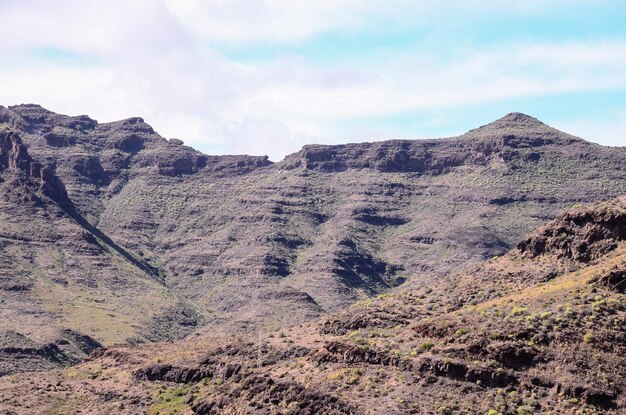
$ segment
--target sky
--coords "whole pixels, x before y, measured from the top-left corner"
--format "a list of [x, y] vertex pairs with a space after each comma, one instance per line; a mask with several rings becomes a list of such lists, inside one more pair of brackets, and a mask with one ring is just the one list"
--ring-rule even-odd
[[0, 106], [35, 102], [55, 112], [71, 115], [87, 114], [101, 123], [140, 115], [165, 138], [177, 138], [205, 153], [268, 155], [274, 162], [310, 143], [332, 144], [399, 138], [431, 138], [457, 135], [513, 112], [524, 112], [564, 131], [604, 145], [626, 146], [626, 3], [622, 0], [227, 0], [0, 0], [0, 26], [4, 35], [0, 47]]

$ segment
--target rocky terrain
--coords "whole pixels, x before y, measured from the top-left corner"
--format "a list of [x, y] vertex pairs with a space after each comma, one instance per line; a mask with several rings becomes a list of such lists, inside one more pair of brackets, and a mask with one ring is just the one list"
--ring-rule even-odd
[[[118, 245], [83, 218], [68, 196], [61, 180], [50, 170], [31, 158], [19, 136], [12, 132], [0, 132], [0, 257], [2, 273], [0, 277], [0, 373], [75, 363], [101, 344], [94, 338], [106, 338], [114, 342], [127, 341], [133, 332], [131, 327], [142, 327], [152, 322], [145, 314], [148, 308], [153, 315], [168, 314], [170, 308], [184, 303], [184, 299], [177, 296], [165, 287], [160, 276], [149, 266]], [[102, 304], [101, 310], [83, 306], [92, 302]], [[88, 331], [93, 337], [83, 334]]]
[[218, 335], [204, 329], [178, 342], [95, 349], [88, 361], [69, 368], [30, 374], [15, 374], [0, 378], [0, 410], [7, 414], [64, 413], [233, 414], [585, 414], [625, 413], [626, 401], [626, 196], [605, 202], [573, 206], [522, 239], [511, 251], [464, 272], [453, 272], [428, 286], [363, 300], [338, 313], [304, 325], [256, 335]]
[[[311, 145], [277, 163], [255, 156], [207, 156], [184, 145], [181, 140], [163, 138], [139, 117], [102, 125], [87, 116], [58, 115], [34, 104], [0, 108], [1, 263], [0, 288], [0, 373], [68, 366], [86, 357], [95, 347], [178, 339], [203, 327], [217, 336], [284, 330], [391, 292], [425, 292], [495, 256], [505, 254], [526, 233], [544, 223], [564, 207], [626, 195], [626, 148], [606, 148], [563, 133], [523, 114], [511, 114], [456, 138], [430, 140], [401, 140], [333, 146]], [[477, 302], [495, 294], [484, 290], [473, 294]], [[527, 247], [528, 254], [540, 250], [541, 242]], [[379, 318], [370, 309], [364, 319]], [[543, 244], [559, 248], [553, 240]]]

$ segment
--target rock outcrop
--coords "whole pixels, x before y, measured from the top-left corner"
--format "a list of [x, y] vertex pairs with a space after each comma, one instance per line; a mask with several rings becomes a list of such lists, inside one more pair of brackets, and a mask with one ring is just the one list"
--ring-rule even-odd
[[[0, 132], [0, 169], [12, 173], [11, 182], [4, 188], [8, 191], [13, 192], [32, 183], [36, 186], [35, 192], [39, 191], [51, 199], [65, 209], [72, 211], [74, 207], [68, 196], [64, 185], [58, 177], [54, 175], [50, 169], [43, 167], [40, 163], [33, 161], [27, 152], [26, 146], [22, 142], [17, 134], [9, 131]], [[32, 193], [30, 197], [36, 197]]]
[[568, 210], [560, 215], [553, 221], [547, 224], [532, 235], [519, 243], [517, 247], [522, 253], [530, 256], [547, 255], [551, 254], [581, 262], [588, 262], [604, 255], [612, 250], [616, 249], [619, 243], [626, 240], [626, 196], [615, 200], [591, 206], [582, 206]]

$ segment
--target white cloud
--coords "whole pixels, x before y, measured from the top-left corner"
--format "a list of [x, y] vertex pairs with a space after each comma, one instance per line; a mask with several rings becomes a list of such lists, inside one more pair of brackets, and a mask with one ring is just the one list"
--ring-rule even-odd
[[359, 26], [363, 12], [369, 9], [365, 2], [354, 0], [327, 0], [305, 1], [271, 0], [166, 0], [167, 5], [181, 23], [203, 38], [228, 42], [271, 41], [285, 41], [294, 42], [315, 34], [339, 27], [346, 28]]
[[[369, 26], [389, 24], [396, 26], [401, 25], [426, 25], [438, 18], [456, 16], [456, 20], [467, 19], [487, 13], [520, 15], [531, 14], [542, 14], [549, 10], [558, 9], [583, 4], [592, 4], [592, 0], [512, 0], [504, 2], [500, 0], [413, 0], [325, 0], [305, 1], [283, 0], [165, 0], [167, 5], [183, 26], [187, 27], [197, 35], [207, 39], [233, 43], [256, 42], [283, 42], [292, 43], [326, 31], [335, 30], [349, 32]], [[596, 0], [596, 7], [601, 7]]]
[[34, 47], [50, 47], [82, 53], [86, 55], [111, 59], [123, 59], [126, 55], [136, 53], [157, 53], [161, 50], [177, 47], [194, 40], [172, 14], [170, 9], [159, 0], [109, 0], [105, 2], [94, 0], [63, 0], [44, 2], [33, 0], [5, 0], [0, 3], [0, 24], [4, 31], [10, 35], [10, 42], [3, 42], [0, 49], [26, 49]]
[[[344, 142], [346, 132], [363, 130], [355, 120], [404, 113], [458, 108], [522, 97], [535, 97], [572, 92], [626, 89], [626, 41], [606, 41], [559, 43], [510, 43], [476, 51], [451, 54], [446, 61], [427, 51], [407, 51], [403, 54], [386, 54], [340, 66], [329, 64], [322, 65], [292, 56], [281, 56], [268, 62], [237, 63], [213, 49], [211, 41], [238, 42], [271, 41], [292, 42], [330, 30], [356, 30], [371, 23], [367, 17], [380, 12], [400, 22], [410, 12], [438, 13], [437, 2], [323, 0], [315, 2], [272, 0], [194, 1], [110, 1], [105, 3], [84, 1], [48, 2], [0, 2], [0, 26], [12, 39], [0, 45], [0, 104], [35, 102], [58, 112], [73, 114], [86, 113], [103, 122], [136, 115], [143, 117], [165, 136], [180, 138], [193, 146], [214, 153], [268, 153], [274, 161], [309, 142]], [[55, 58], [56, 51], [78, 53], [80, 62]], [[475, 0], [464, 5], [499, 8], [500, 2]], [[52, 56], [36, 54], [40, 48], [50, 48]]]
[[363, 83], [325, 86], [323, 80], [328, 74], [301, 67], [293, 69], [298, 75], [288, 79], [280, 78], [262, 83], [256, 91], [251, 91], [245, 105], [247, 110], [274, 116], [292, 122], [317, 121], [374, 116], [403, 112], [470, 105], [505, 99], [626, 87], [626, 74], [622, 69], [626, 63], [626, 42], [556, 45], [511, 45], [449, 62], [432, 61], [425, 67], [420, 58], [410, 59], [397, 58], [393, 62], [367, 71], [374, 71], [376, 75], [368, 77], [356, 70], [354, 76], [364, 79]]

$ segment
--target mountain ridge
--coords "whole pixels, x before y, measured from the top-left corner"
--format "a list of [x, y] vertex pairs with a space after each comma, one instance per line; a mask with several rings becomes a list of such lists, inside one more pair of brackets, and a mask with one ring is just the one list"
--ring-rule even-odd
[[[511, 128], [521, 130], [527, 135], [531, 132], [538, 132], [544, 135], [548, 132], [567, 138], [562, 141], [563, 144], [579, 141], [591, 144], [596, 144], [566, 133], [551, 127], [532, 116], [518, 112], [511, 112], [496, 120], [458, 135], [449, 137], [410, 139], [392, 139], [352, 142], [340, 144], [306, 144], [298, 151], [286, 155], [283, 159], [269, 164], [277, 164], [282, 162], [287, 158], [312, 147], [335, 147], [356, 146], [366, 144], [400, 142], [398, 143], [413, 142], [422, 142], [430, 144], [443, 140], [457, 139], [475, 135], [479, 132], [499, 130], [504, 130]], [[144, 132], [155, 133], [154, 129], [140, 117], [131, 117], [115, 121], [100, 123], [86, 115], [78, 115], [76, 116], [62, 116], [70, 119], [75, 122], [74, 126], [78, 126], [82, 129], [93, 128], [97, 125], [104, 127], [115, 127], [127, 125], [138, 125]], [[60, 115], [37, 104], [19, 104], [6, 107], [0, 106], [0, 109], [8, 110], [26, 118], [29, 122], [42, 123], [47, 116], [55, 117]], [[0, 117], [0, 122], [16, 122], [6, 113]], [[184, 145], [181, 139], [164, 140], [168, 142], [173, 140], [172, 144], [179, 145]], [[214, 157], [223, 157], [248, 156], [244, 154], [238, 155], [223, 155]], [[264, 158], [267, 155], [249, 156]]]
[[[31, 105], [0, 109], [0, 124], [18, 133], [30, 157], [58, 177], [86, 230], [105, 246], [117, 246], [122, 251], [102, 253], [74, 263], [68, 285], [50, 278], [50, 295], [42, 298], [23, 297], [27, 308], [45, 306], [48, 310], [29, 325], [52, 331], [71, 329], [106, 345], [118, 342], [136, 343], [178, 338], [204, 326], [216, 331], [244, 332], [297, 325], [393, 290], [415, 289], [435, 284], [441, 279], [511, 250], [521, 236], [567, 206], [626, 194], [626, 148], [607, 148], [564, 134], [528, 117], [514, 114], [453, 139], [376, 142], [335, 146], [315, 146], [293, 154], [276, 164], [260, 156], [210, 156], [158, 135], [141, 117], [100, 124], [87, 116], [68, 117]], [[63, 259], [56, 253], [54, 268], [23, 254], [35, 249], [27, 244], [15, 248], [33, 276], [63, 271]], [[12, 207], [5, 215], [17, 215], [23, 233], [38, 234], [22, 213]], [[120, 332], [102, 331], [85, 323], [91, 312], [96, 314], [101, 327], [118, 327]], [[30, 336], [17, 322], [8, 319], [5, 331]], [[83, 252], [68, 245], [63, 257], [82, 258]], [[83, 308], [75, 311], [69, 300], [78, 294]], [[12, 274], [9, 266], [7, 276], [19, 285], [26, 276]], [[137, 277], [146, 273], [135, 265], [144, 263], [152, 283]], [[15, 301], [16, 293], [0, 292], [4, 301]], [[123, 306], [112, 295], [112, 288], [121, 290]], [[160, 306], [152, 313], [138, 311], [154, 303]], [[57, 253], [53, 242], [41, 250]], [[5, 256], [6, 264], [15, 264], [14, 256]], [[100, 282], [93, 270], [106, 275]], [[129, 254], [121, 263], [119, 252]], [[110, 310], [121, 306], [120, 316]], [[137, 295], [140, 286], [149, 294]]]

